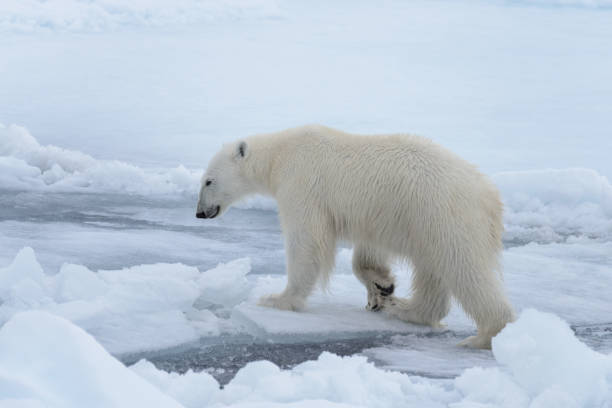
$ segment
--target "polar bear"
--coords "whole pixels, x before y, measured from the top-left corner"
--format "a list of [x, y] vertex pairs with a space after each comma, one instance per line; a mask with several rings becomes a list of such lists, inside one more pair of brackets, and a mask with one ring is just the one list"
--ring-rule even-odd
[[[354, 243], [353, 271], [368, 290], [368, 310], [383, 310], [407, 322], [435, 326], [448, 314], [453, 296], [477, 325], [478, 334], [461, 341], [461, 345], [477, 348], [490, 348], [491, 340], [514, 316], [513, 310], [503, 291], [498, 259], [502, 246], [502, 204], [496, 187], [472, 165], [426, 138], [404, 134], [382, 135], [354, 135], [326, 127], [310, 125], [270, 134], [256, 135], [224, 146], [212, 159], [202, 179], [196, 216], [200, 218], [214, 218], [222, 214], [231, 204], [247, 195], [258, 193], [272, 196], [277, 200], [280, 221], [285, 240], [288, 282], [284, 292], [262, 298], [259, 304], [286, 310], [300, 310], [318, 281], [326, 282], [333, 267], [337, 241], [342, 240]], [[408, 260], [413, 267], [412, 298], [402, 299], [394, 296], [394, 282], [389, 263], [396, 258]]]

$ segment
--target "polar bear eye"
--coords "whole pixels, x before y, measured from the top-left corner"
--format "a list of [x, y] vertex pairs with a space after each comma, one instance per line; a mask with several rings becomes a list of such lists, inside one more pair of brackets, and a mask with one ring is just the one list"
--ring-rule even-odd
[[210, 186], [212, 184], [212, 180], [206, 180], [205, 184], [206, 186]]

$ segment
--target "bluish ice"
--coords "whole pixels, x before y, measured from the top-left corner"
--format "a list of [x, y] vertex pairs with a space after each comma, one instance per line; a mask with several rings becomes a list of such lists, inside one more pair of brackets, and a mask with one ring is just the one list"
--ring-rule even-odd
[[[0, 326], [19, 311], [41, 309], [65, 317], [92, 334], [105, 349], [130, 366], [143, 357], [168, 372], [205, 371], [225, 385], [248, 362], [264, 359], [286, 368], [318, 358], [322, 352], [365, 356], [378, 367], [445, 384], [472, 367], [498, 367], [492, 352], [458, 349], [455, 344], [476, 329], [459, 308], [454, 306], [442, 331], [401, 323], [380, 313], [367, 312], [365, 290], [350, 272], [350, 244], [340, 243], [335, 274], [328, 290], [317, 290], [300, 314], [259, 308], [257, 296], [281, 290], [285, 281], [283, 240], [273, 202], [257, 196], [215, 220], [195, 219], [196, 193], [203, 168], [222, 143], [248, 135], [314, 122], [360, 133], [407, 132], [428, 136], [474, 163], [499, 186], [505, 203], [504, 282], [518, 313], [530, 307], [562, 317], [589, 349], [608, 354], [612, 351], [612, 183], [612, 102], [611, 5], [608, 1], [385, 2], [200, 2], [185, 0], [176, 8], [155, 0], [126, 6], [110, 0], [88, 2], [51, 0], [42, 6], [36, 2], [6, 1], [0, 9], [0, 272]], [[398, 294], [409, 296], [410, 266], [397, 264]]]

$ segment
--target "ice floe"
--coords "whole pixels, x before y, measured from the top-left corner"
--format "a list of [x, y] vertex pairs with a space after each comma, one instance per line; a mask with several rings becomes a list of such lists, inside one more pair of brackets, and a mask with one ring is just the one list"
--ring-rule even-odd
[[328, 353], [321, 354], [317, 360], [304, 362], [289, 370], [283, 370], [268, 361], [251, 362], [237, 373], [234, 379], [222, 389], [207, 372], [165, 373], [143, 359], [129, 369], [115, 359], [95, 341], [93, 337], [63, 318], [44, 312], [19, 312], [0, 329], [0, 403], [6, 406], [28, 406], [71, 407], [91, 406], [222, 407], [378, 407], [382, 406], [459, 407], [511, 407], [516, 408], [561, 406], [574, 407], [606, 407], [612, 400], [612, 357], [591, 350], [575, 338], [567, 323], [553, 315], [530, 309], [523, 312], [517, 322], [510, 324], [492, 341], [496, 367], [470, 367], [454, 380], [439, 380], [403, 374], [378, 368], [362, 356], [341, 357]]

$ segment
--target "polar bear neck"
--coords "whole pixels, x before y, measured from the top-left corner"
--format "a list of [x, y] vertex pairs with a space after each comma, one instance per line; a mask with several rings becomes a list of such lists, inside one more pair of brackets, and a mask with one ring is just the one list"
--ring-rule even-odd
[[244, 161], [243, 170], [246, 177], [251, 183], [252, 190], [250, 193], [269, 195], [274, 195], [277, 189], [277, 183], [275, 183], [273, 175], [275, 166], [279, 153], [282, 149], [282, 137], [278, 137], [275, 133], [266, 135], [258, 135], [252, 136], [246, 139], [248, 153], [247, 154]]
[[320, 125], [306, 125], [274, 133], [253, 135], [245, 139], [247, 146], [247, 154], [245, 158], [243, 170], [245, 175], [252, 185], [252, 189], [249, 193], [261, 194], [275, 196], [278, 189], [295, 161], [301, 156], [300, 151], [306, 146], [326, 144], [321, 140], [326, 140], [331, 136], [340, 134], [345, 135], [343, 132]]

